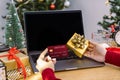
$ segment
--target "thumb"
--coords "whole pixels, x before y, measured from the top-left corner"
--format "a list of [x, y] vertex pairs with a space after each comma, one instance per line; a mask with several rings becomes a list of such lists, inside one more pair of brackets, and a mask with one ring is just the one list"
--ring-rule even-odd
[[52, 61], [55, 65], [56, 62], [56, 58], [53, 58]]

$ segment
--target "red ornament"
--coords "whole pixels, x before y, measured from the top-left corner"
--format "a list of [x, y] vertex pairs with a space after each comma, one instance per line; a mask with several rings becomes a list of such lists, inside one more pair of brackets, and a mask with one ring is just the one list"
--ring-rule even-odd
[[110, 28], [111, 26], [111, 32], [115, 32], [115, 25], [111, 25]]
[[51, 4], [50, 7], [51, 9], [55, 9], [55, 5], [53, 4]]

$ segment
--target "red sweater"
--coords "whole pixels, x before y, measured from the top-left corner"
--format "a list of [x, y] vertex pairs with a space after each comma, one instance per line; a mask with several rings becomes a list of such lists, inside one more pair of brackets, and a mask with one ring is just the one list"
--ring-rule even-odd
[[[120, 67], [120, 48], [114, 48], [110, 47], [112, 48], [107, 48], [107, 52], [105, 56], [105, 62], [108, 63], [115, 65]], [[42, 76], [43, 80], [61, 80], [57, 78], [56, 78], [53, 70], [49, 68], [45, 69], [42, 73]]]

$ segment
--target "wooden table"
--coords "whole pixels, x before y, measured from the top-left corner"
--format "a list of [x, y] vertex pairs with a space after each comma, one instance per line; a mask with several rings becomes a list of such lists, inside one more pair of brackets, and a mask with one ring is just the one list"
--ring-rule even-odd
[[107, 64], [103, 67], [92, 68], [84, 69], [75, 70], [67, 71], [55, 72], [55, 74], [57, 77], [62, 79], [63, 80], [120, 80], [120, 67], [115, 66], [108, 64]]
[[[61, 78], [63, 80], [120, 80], [120, 67], [119, 67], [113, 65], [107, 64], [103, 67], [90, 68], [84, 69], [75, 70], [67, 71], [55, 72], [56, 77]], [[23, 50], [26, 51], [26, 50], [27, 49]]]

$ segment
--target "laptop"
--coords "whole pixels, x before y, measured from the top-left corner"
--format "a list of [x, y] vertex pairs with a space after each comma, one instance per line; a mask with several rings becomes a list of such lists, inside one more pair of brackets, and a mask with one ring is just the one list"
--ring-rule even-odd
[[[25, 12], [24, 15], [24, 29], [26, 38], [27, 52], [30, 59], [30, 61], [33, 71], [36, 72], [38, 71], [35, 66], [36, 66], [36, 61], [38, 58], [40, 54], [45, 48], [49, 46], [60, 45], [65, 45], [67, 42], [72, 36], [75, 32], [79, 34], [84, 35], [84, 29], [82, 15], [82, 11], [80, 10], [50, 10], [46, 11], [33, 11]], [[55, 71], [61, 71], [70, 70], [86, 68], [97, 67], [104, 66], [104, 63], [101, 63], [93, 60], [86, 57], [84, 57], [80, 58], [75, 55], [74, 52], [68, 49], [68, 57], [61, 58], [57, 59], [57, 63], [55, 65]]]

